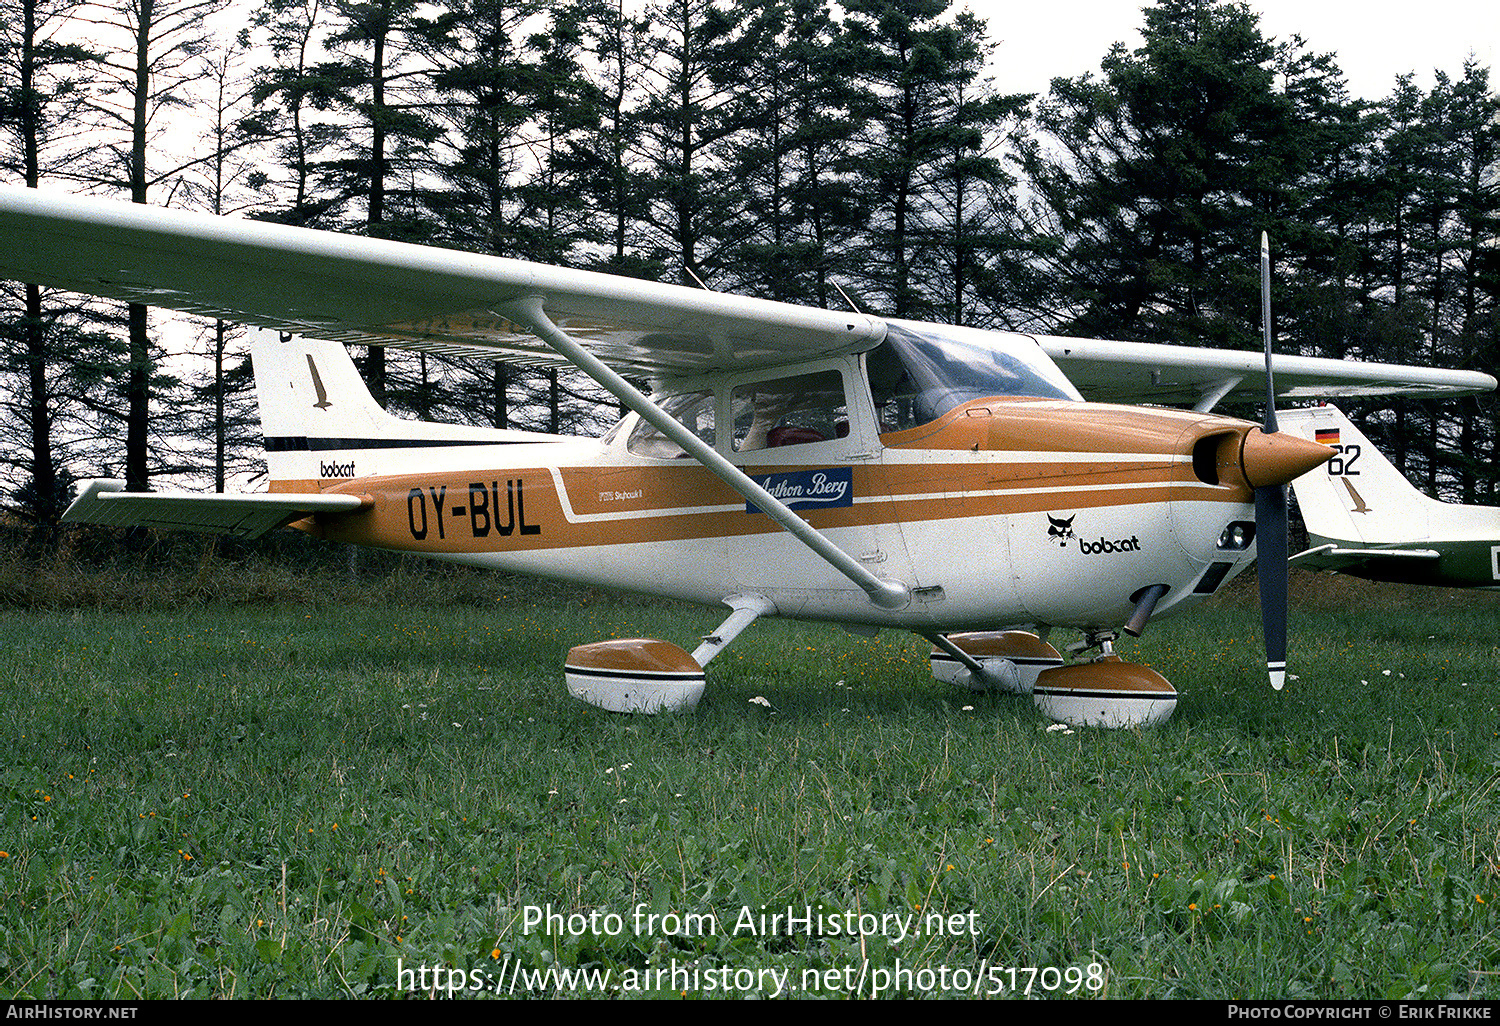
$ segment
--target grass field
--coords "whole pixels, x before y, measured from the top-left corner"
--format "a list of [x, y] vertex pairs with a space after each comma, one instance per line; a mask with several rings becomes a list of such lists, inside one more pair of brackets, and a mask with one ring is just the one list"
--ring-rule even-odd
[[656, 997], [944, 995], [1188, 998], [1500, 997], [1500, 736], [1496, 596], [1388, 588], [1294, 575], [1293, 682], [1273, 696], [1262, 674], [1253, 590], [1242, 588], [1121, 650], [1163, 672], [1185, 696], [1169, 724], [1146, 731], [1052, 730], [1026, 700], [959, 693], [930, 680], [922, 641], [771, 621], [754, 624], [711, 668], [706, 699], [693, 714], [645, 717], [604, 714], [566, 696], [559, 665], [571, 644], [614, 636], [653, 635], [687, 645], [718, 622], [719, 612], [481, 579], [419, 579], [328, 597], [284, 583], [235, 597], [0, 612], [0, 996], [78, 998], [424, 996], [430, 993]]

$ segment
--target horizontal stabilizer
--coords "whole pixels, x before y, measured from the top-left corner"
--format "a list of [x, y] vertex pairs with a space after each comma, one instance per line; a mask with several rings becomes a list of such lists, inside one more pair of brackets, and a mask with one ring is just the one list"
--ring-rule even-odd
[[217, 533], [249, 539], [316, 513], [350, 513], [367, 504], [360, 496], [341, 494], [291, 493], [235, 493], [125, 492], [123, 482], [97, 479], [84, 482], [80, 493], [63, 516], [62, 521], [120, 527], [143, 527]]
[[1331, 544], [1324, 544], [1290, 557], [1292, 562], [1301, 562], [1315, 569], [1336, 569], [1365, 563], [1373, 559], [1392, 559], [1437, 560], [1442, 554], [1434, 549], [1358, 548], [1346, 548]]

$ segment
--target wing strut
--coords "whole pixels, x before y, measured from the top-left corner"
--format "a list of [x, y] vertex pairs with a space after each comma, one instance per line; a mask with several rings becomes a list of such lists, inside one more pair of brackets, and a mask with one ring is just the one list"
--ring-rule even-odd
[[547, 317], [540, 297], [532, 296], [503, 305], [503, 310], [515, 323], [524, 325], [600, 385], [767, 515], [869, 595], [874, 605], [891, 610], [903, 608], [911, 598], [906, 585], [876, 577], [849, 554], [839, 548], [744, 473], [569, 336]]
[[1229, 376], [1219, 380], [1205, 385], [1200, 394], [1200, 399], [1192, 408], [1195, 412], [1208, 413], [1212, 411], [1224, 397], [1234, 390], [1243, 381], [1243, 376]]

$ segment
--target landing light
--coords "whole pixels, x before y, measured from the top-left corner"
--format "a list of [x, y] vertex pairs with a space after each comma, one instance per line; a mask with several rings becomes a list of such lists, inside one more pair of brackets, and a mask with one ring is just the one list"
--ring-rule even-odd
[[1218, 549], [1224, 551], [1244, 551], [1253, 543], [1255, 536], [1255, 526], [1253, 522], [1237, 521], [1227, 525], [1220, 537], [1217, 544]]

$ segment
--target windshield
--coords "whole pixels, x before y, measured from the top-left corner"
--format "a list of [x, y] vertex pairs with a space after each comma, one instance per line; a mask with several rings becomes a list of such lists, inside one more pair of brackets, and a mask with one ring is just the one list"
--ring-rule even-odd
[[865, 357], [874, 404], [880, 417], [881, 432], [901, 430], [930, 422], [965, 402], [988, 397], [1027, 397], [1081, 401], [1079, 394], [1046, 355], [1028, 336], [935, 325], [889, 325], [886, 340]]

